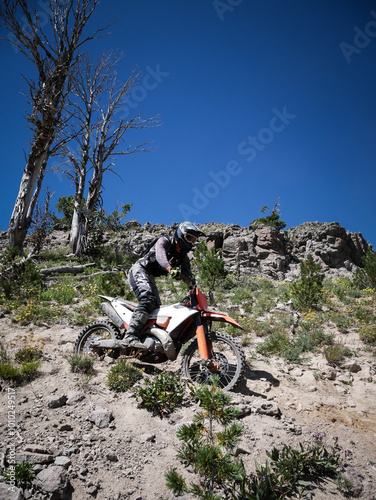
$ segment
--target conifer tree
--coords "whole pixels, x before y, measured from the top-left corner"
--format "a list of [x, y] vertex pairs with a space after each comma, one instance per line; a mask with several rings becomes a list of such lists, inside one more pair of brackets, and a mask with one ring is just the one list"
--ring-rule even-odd
[[237, 409], [230, 405], [231, 399], [230, 395], [218, 388], [215, 379], [212, 384], [199, 387], [191, 390], [194, 398], [200, 405], [202, 410], [196, 413], [192, 424], [183, 424], [176, 434], [182, 443], [178, 451], [178, 458], [184, 463], [191, 466], [201, 479], [198, 483], [192, 482], [188, 485], [182, 475], [178, 473], [176, 467], [171, 467], [165, 475], [167, 487], [177, 494], [190, 493], [199, 498], [210, 500], [218, 500], [223, 498], [223, 492], [225, 488], [245, 479], [245, 471], [243, 462], [234, 457], [233, 450], [240, 439], [243, 431], [243, 426], [235, 421], [239, 413]]

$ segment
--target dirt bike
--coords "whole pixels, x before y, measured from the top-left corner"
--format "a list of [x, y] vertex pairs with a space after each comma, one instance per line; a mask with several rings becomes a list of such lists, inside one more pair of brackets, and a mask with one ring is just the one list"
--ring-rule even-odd
[[216, 374], [219, 387], [225, 390], [235, 389], [243, 379], [246, 365], [245, 354], [239, 343], [227, 333], [212, 331], [213, 324], [217, 322], [227, 323], [242, 330], [241, 325], [225, 313], [209, 311], [206, 296], [196, 287], [189, 291], [188, 301], [159, 307], [152, 311], [140, 335], [140, 340], [144, 345], [144, 349], [137, 349], [122, 345], [121, 340], [124, 336], [129, 324], [131, 316], [138, 304], [127, 300], [100, 295], [105, 301], [101, 305], [101, 309], [111, 321], [102, 321], [93, 323], [85, 327], [79, 335], [75, 344], [75, 352], [103, 356], [109, 353], [119, 355], [132, 355], [141, 361], [154, 364], [169, 361], [175, 361], [183, 345], [194, 339], [183, 351], [181, 370], [183, 376], [197, 383], [208, 383]]

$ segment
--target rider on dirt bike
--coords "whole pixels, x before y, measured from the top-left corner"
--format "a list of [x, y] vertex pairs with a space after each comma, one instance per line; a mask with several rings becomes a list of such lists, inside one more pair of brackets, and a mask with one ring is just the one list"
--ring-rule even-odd
[[186, 221], [179, 224], [172, 239], [166, 236], [161, 236], [151, 248], [146, 255], [140, 258], [132, 267], [129, 274], [129, 283], [135, 293], [139, 303], [131, 318], [128, 330], [121, 342], [125, 346], [145, 349], [144, 344], [139, 341], [139, 335], [149, 316], [150, 312], [161, 304], [159, 295], [154, 278], [157, 277], [170, 274], [173, 278], [181, 279], [191, 287], [195, 285], [195, 278], [191, 270], [190, 262], [188, 254], [199, 237], [205, 235], [195, 224]]

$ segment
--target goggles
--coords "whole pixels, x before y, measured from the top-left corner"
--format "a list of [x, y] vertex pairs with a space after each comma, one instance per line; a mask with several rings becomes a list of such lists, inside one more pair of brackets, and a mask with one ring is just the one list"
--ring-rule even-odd
[[184, 233], [184, 238], [188, 243], [192, 245], [196, 243], [197, 239], [198, 239], [197, 236], [188, 233]]

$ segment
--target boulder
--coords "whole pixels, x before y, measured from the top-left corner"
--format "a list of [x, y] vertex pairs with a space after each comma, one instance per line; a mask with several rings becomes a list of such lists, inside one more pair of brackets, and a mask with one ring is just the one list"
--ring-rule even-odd
[[18, 488], [17, 487], [7, 483], [0, 483], [0, 500], [23, 500], [24, 496], [22, 490]]
[[90, 422], [94, 423], [98, 428], [104, 428], [109, 426], [111, 421], [113, 420], [113, 416], [111, 411], [102, 408], [98, 408], [92, 412], [89, 416], [88, 418]]
[[65, 498], [65, 494], [69, 486], [68, 478], [65, 469], [61, 466], [53, 465], [43, 470], [38, 474], [33, 482], [37, 490], [49, 495], [49, 500], [59, 500]]

